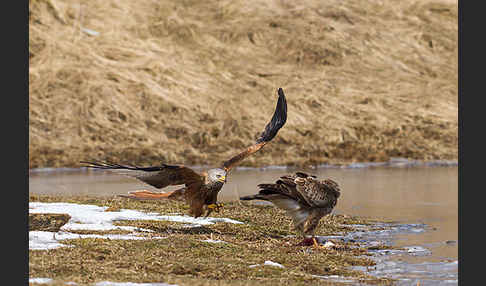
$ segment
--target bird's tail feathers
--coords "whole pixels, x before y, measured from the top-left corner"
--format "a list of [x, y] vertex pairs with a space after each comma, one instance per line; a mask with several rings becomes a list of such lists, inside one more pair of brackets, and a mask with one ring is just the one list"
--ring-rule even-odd
[[142, 190], [140, 191], [133, 191], [128, 193], [128, 195], [118, 195], [118, 196], [131, 199], [140, 200], [159, 200], [170, 199], [170, 196], [176, 191], [162, 193], [152, 192], [146, 190]]
[[240, 197], [240, 200], [253, 200], [257, 199], [261, 200], [265, 200], [266, 199], [262, 196], [258, 194], [254, 195], [252, 195]]
[[309, 210], [300, 206], [298, 202], [284, 195], [276, 194], [269, 194], [265, 195], [259, 194], [255, 194], [257, 195], [252, 195], [240, 197], [240, 200], [252, 200], [256, 199], [269, 201], [279, 208], [285, 210], [292, 219], [295, 229], [302, 229], [303, 225], [309, 214]]
[[144, 176], [149, 172], [157, 172], [164, 168], [168, 166], [166, 165], [159, 166], [153, 167], [141, 167], [126, 165], [122, 165], [114, 163], [98, 161], [94, 161], [90, 162], [86, 161], [81, 161], [80, 163], [86, 164], [84, 167], [96, 169], [106, 170], [116, 174], [125, 176], [138, 178]]
[[130, 170], [131, 171], [141, 171], [152, 172], [159, 171], [165, 168], [173, 168], [178, 166], [174, 166], [163, 164], [161, 166], [147, 167], [142, 167], [126, 165], [123, 165], [115, 163], [99, 161], [81, 161], [79, 162], [86, 165], [84, 167], [96, 169], [101, 169], [113, 171], [121, 170], [124, 171]]

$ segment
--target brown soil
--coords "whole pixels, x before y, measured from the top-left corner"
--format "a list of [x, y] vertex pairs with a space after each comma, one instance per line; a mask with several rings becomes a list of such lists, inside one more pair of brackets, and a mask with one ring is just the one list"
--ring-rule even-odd
[[161, 162], [206, 165], [218, 164], [252, 143], [272, 115], [278, 86], [284, 88], [288, 103], [288, 120], [275, 139], [261, 151], [243, 162], [245, 166], [280, 165], [304, 165], [326, 163], [347, 163], [361, 161], [387, 161], [391, 156], [422, 160], [458, 160], [458, 46], [457, 1], [410, 1], [331, 0], [325, 2], [314, 0], [298, 3], [291, 1], [193, 1], [117, 1], [29, 0], [29, 167], [77, 167], [79, 161], [95, 158], [142, 165], [157, 164]]

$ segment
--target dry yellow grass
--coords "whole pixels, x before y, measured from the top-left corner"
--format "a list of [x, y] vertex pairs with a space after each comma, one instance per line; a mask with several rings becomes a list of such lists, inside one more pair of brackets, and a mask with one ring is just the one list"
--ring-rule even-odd
[[[119, 221], [115, 224], [153, 230], [148, 236], [161, 236], [167, 239], [148, 239], [143, 241], [89, 238], [62, 241], [74, 247], [70, 247], [48, 250], [29, 250], [29, 277], [46, 277], [62, 282], [72, 281], [81, 285], [92, 285], [96, 282], [105, 281], [113, 281], [138, 283], [163, 281], [170, 284], [185, 285], [214, 285], [223, 286], [264, 285], [342, 285], [337, 283], [318, 278], [312, 275], [328, 276], [337, 275], [353, 279], [367, 285], [394, 285], [392, 278], [370, 276], [366, 271], [352, 270], [349, 266], [374, 266], [376, 263], [368, 251], [370, 247], [359, 241], [352, 242], [334, 238], [335, 247], [320, 249], [304, 246], [295, 246], [302, 238], [290, 228], [291, 219], [280, 209], [270, 206], [258, 206], [233, 202], [227, 204], [221, 213], [216, 213], [215, 217], [232, 218], [245, 223], [241, 224], [232, 224], [220, 223], [192, 228], [184, 227], [184, 223], [144, 220]], [[155, 201], [139, 201], [116, 198], [98, 198], [78, 196], [30, 196], [28, 201], [57, 202], [65, 202], [108, 206], [114, 211], [118, 209], [135, 209], [165, 214], [186, 212], [187, 206], [178, 202], [170, 201], [163, 204]], [[387, 230], [383, 225], [374, 225], [380, 221], [369, 218], [342, 215], [331, 215], [321, 221], [316, 233], [320, 235], [337, 235], [357, 231], [356, 225], [366, 225], [368, 230]], [[286, 268], [262, 267], [253, 268], [248, 266], [262, 263], [266, 260], [281, 263]], [[105, 231], [77, 230], [76, 233], [89, 234], [127, 233], [127, 230], [109, 230]], [[208, 239], [221, 240], [227, 243], [209, 243], [201, 241]], [[398, 249], [384, 244], [373, 249]]]
[[81, 159], [98, 158], [140, 164], [168, 163], [217, 164], [253, 141], [273, 112], [278, 86], [286, 92], [288, 104], [288, 120], [272, 143], [260, 152], [244, 161], [243, 165], [348, 163], [355, 161], [384, 161], [397, 156], [422, 160], [458, 158], [458, 99], [458, 54], [457, 1], [372, 1], [368, 0], [290, 1], [229, 1], [177, 1], [163, 0], [117, 1], [29, 0], [29, 168], [76, 166]]

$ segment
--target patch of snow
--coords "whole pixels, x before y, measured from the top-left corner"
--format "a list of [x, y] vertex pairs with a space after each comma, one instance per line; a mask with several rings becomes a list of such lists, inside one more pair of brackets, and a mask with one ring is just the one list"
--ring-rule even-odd
[[[127, 234], [123, 235], [119, 234], [98, 235], [92, 234], [75, 234], [67, 232], [70, 230], [94, 230], [98, 231], [121, 230], [150, 232], [154, 231], [147, 229], [143, 229], [131, 226], [115, 226], [113, 223], [117, 221], [128, 220], [162, 220], [186, 223], [185, 227], [208, 225], [220, 222], [242, 224], [241, 222], [227, 218], [195, 218], [184, 215], [172, 216], [155, 213], [147, 213], [139, 211], [127, 209], [122, 209], [118, 211], [104, 211], [109, 208], [92, 205], [69, 203], [55, 203], [29, 202], [29, 213], [59, 213], [68, 214], [72, 217], [65, 225], [61, 227], [61, 231], [57, 233], [38, 231], [29, 231], [29, 249], [36, 250], [42, 250], [68, 246], [58, 242], [65, 239], [88, 238], [119, 239], [149, 239], [146, 237], [142, 237], [135, 234]], [[160, 239], [166, 237], [151, 237], [151, 239]]]
[[177, 284], [157, 283], [143, 283], [123, 282], [117, 282], [103, 281], [94, 284], [92, 285], [99, 286], [178, 286]]
[[123, 229], [132, 230], [133, 227], [114, 226], [112, 222], [124, 220], [159, 220], [179, 222], [202, 225], [208, 225], [220, 222], [242, 224], [242, 222], [226, 218], [215, 218], [211, 217], [205, 218], [195, 218], [185, 215], [184, 216], [178, 215], [174, 216], [164, 215], [160, 215], [157, 213], [148, 213], [127, 209], [121, 209], [118, 211], [104, 211], [109, 207], [102, 207], [94, 205], [67, 203], [55, 203], [29, 202], [29, 213], [64, 213], [69, 214], [71, 218], [68, 223], [64, 225], [61, 229], [66, 230], [77, 230], [81, 229], [98, 230], [108, 230]]
[[163, 215], [151, 219], [157, 219], [161, 220], [177, 222], [193, 224], [202, 225], [210, 225], [219, 222], [231, 223], [236, 224], [243, 224], [242, 222], [235, 220], [234, 220], [227, 218], [216, 218], [212, 217], [202, 218], [203, 217], [196, 218], [185, 215], [183, 216], [171, 216]]
[[351, 279], [343, 277], [344, 276], [334, 275], [323, 276], [321, 275], [312, 275], [310, 276], [322, 279], [331, 280], [334, 282], [347, 283], [354, 283], [357, 281], [352, 279]]
[[163, 239], [167, 237], [154, 236], [156, 237], [146, 237], [138, 236], [134, 234], [127, 234], [123, 235], [119, 234], [109, 234], [105, 235], [89, 234], [77, 234], [61, 231], [56, 233], [52, 232], [42, 231], [29, 231], [29, 250], [43, 250], [52, 249], [60, 247], [70, 247], [72, 246], [60, 243], [58, 241], [70, 239], [89, 238], [96, 238], [118, 240], [134, 240], [157, 239]]
[[260, 266], [271, 266], [275, 267], [284, 268], [284, 266], [278, 263], [268, 260], [266, 261], [265, 261], [263, 265], [261, 264], [259, 264], [249, 265], [249, 268], [252, 268]]
[[61, 229], [66, 230], [91, 230], [100, 231], [117, 230], [138, 231], [138, 230], [148, 232], [153, 232], [152, 230], [139, 228], [131, 226], [117, 226], [109, 224], [84, 223], [69, 223], [69, 225], [68, 226], [64, 225]]
[[284, 266], [278, 263], [274, 262], [267, 260], [269, 261], [265, 261], [264, 264], [265, 265], [277, 267], [282, 268], [284, 268]]
[[207, 239], [205, 240], [199, 240], [201, 241], [211, 243], [227, 243], [227, 242], [220, 240]]
[[198, 224], [185, 224], [180, 226], [183, 228], [195, 228], [202, 227], [202, 225]]
[[53, 281], [53, 279], [49, 278], [29, 278], [29, 283], [32, 283], [45, 284], [49, 283]]
[[52, 249], [60, 247], [69, 247], [69, 245], [66, 245], [58, 242], [58, 241], [55, 237], [55, 233], [53, 232], [39, 231], [29, 231], [29, 249], [32, 250], [45, 250]]

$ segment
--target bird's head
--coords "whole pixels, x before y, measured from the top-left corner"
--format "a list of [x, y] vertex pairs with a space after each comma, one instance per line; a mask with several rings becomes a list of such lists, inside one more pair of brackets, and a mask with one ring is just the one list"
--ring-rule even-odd
[[225, 170], [218, 168], [214, 168], [216, 169], [211, 169], [207, 171], [209, 181], [214, 183], [218, 182], [223, 184], [226, 183], [226, 177], [227, 173]]

